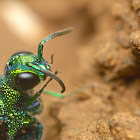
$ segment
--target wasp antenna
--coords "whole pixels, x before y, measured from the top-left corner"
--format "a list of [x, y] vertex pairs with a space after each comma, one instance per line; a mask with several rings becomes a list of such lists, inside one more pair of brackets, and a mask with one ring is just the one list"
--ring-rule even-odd
[[47, 41], [56, 37], [64, 35], [70, 33], [73, 29], [73, 27], [71, 27], [60, 31], [58, 31], [45, 38], [44, 41], [46, 38], [46, 40], [43, 44]]
[[48, 36], [43, 40], [39, 43], [38, 48], [38, 60], [40, 61], [42, 57], [43, 51], [43, 44], [51, 39], [55, 38], [56, 37], [64, 35], [70, 33], [73, 29], [73, 27], [69, 27], [69, 28], [59, 31], [56, 32]]

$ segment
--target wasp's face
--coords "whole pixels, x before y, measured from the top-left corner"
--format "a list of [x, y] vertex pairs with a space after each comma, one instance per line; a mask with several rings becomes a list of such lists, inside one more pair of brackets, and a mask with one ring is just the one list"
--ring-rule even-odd
[[25, 52], [21, 51], [23, 52], [19, 52], [12, 55], [8, 61], [5, 67], [5, 75], [7, 78], [7, 80], [10, 84], [11, 85], [16, 88], [24, 90], [32, 89], [33, 88], [41, 82], [45, 80], [47, 76], [47, 75], [33, 68], [28, 66], [27, 63], [33, 63], [40, 68], [46, 71], [51, 71], [51, 68], [47, 61], [43, 58], [38, 62], [37, 60], [37, 56], [33, 54], [30, 52]]

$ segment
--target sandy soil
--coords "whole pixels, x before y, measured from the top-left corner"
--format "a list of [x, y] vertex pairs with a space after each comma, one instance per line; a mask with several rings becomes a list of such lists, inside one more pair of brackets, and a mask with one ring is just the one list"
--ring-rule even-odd
[[[66, 85], [67, 89], [66, 93], [82, 86], [87, 86], [87, 88], [65, 99], [57, 99], [57, 98], [45, 95], [41, 95], [44, 106], [44, 112], [36, 117], [42, 122], [44, 129], [43, 140], [123, 140], [140, 140], [140, 69], [140, 10], [140, 0], [96, 0], [92, 1], [82, 0], [75, 1], [73, 0], [69, 1], [61, 0], [58, 4], [57, 0], [48, 1], [44, 0], [40, 0], [40, 2], [32, 0], [28, 1], [24, 0], [22, 1], [41, 19], [44, 28], [44, 32], [41, 32], [42, 36], [70, 26], [74, 27], [73, 33], [49, 42], [44, 49], [44, 57], [50, 62], [50, 56], [53, 52], [55, 55], [55, 63], [53, 66], [54, 70], [58, 68], [61, 72], [59, 75]], [[10, 30], [2, 18], [0, 26], [1, 30], [0, 34], [1, 46], [0, 54], [1, 58], [0, 72], [3, 73], [3, 68], [10, 55], [16, 51], [23, 50], [29, 50], [36, 54], [37, 48], [37, 42], [39, 42], [40, 37], [31, 44], [26, 41], [21, 39]], [[61, 90], [54, 81], [48, 88], [58, 92]], [[40, 88], [41, 86], [36, 87]]]

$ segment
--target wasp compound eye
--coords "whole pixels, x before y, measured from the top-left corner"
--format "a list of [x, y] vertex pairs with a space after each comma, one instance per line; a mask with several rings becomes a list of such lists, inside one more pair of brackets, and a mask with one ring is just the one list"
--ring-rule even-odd
[[40, 83], [40, 79], [39, 79], [38, 75], [37, 75], [33, 73], [28, 72], [25, 72], [21, 73], [15, 76], [13, 80], [14, 84], [18, 87], [25, 90], [32, 89], [33, 88]]

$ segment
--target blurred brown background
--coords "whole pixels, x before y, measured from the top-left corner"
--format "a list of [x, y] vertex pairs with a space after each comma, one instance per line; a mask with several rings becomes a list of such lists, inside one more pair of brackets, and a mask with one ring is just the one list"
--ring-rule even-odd
[[[92, 1], [84, 0], [38, 0], [0, 0], [0, 39], [1, 49], [0, 53], [1, 59], [0, 64], [0, 73], [2, 74], [6, 63], [10, 56], [15, 52], [21, 50], [27, 50], [37, 54], [38, 43], [47, 36], [52, 33], [66, 28], [71, 26], [75, 28], [72, 33], [52, 40], [48, 42], [44, 45], [43, 56], [46, 60], [51, 61], [50, 57], [53, 53], [55, 61], [53, 65], [53, 71], [57, 69], [60, 71], [59, 76], [62, 79], [66, 86], [66, 93], [87, 84], [92, 85], [92, 88], [88, 88], [66, 99], [61, 99], [41, 94], [44, 107], [43, 113], [37, 116], [36, 116], [42, 123], [44, 127], [43, 140], [91, 140], [95, 139], [102, 140], [117, 140], [126, 139], [139, 140], [140, 138], [140, 101], [140, 77], [140, 63], [140, 43], [139, 20], [140, 0], [90, 0]], [[58, 84], [53, 81], [47, 88], [54, 91], [60, 92], [60, 88]], [[39, 89], [43, 83], [34, 89]]]

